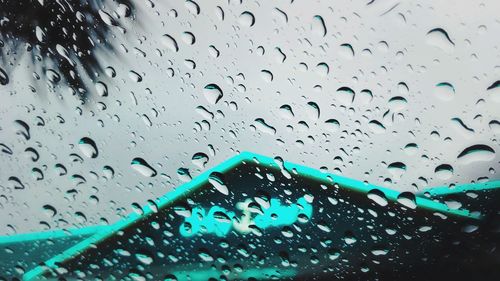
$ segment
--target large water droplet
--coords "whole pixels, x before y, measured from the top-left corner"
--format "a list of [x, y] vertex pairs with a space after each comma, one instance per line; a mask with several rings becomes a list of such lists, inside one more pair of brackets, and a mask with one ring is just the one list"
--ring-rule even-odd
[[208, 161], [209, 161], [209, 157], [205, 153], [199, 152], [197, 153], [195, 153], [192, 158], [192, 163], [201, 169], [203, 169]]
[[308, 105], [306, 108], [307, 115], [308, 115], [310, 119], [314, 120], [318, 120], [320, 116], [320, 109], [318, 105], [314, 102], [308, 102], [307, 105]]
[[87, 137], [81, 138], [78, 144], [79, 148], [83, 154], [85, 156], [89, 158], [96, 158], [98, 155], [98, 150], [95, 142], [91, 139]]
[[35, 33], [37, 40], [41, 43], [45, 43], [46, 35], [46, 33], [38, 26], [37, 25], [35, 29]]
[[177, 42], [172, 36], [168, 34], [164, 34], [161, 39], [161, 43], [170, 50], [174, 52], [178, 52], [179, 50], [179, 48]]
[[218, 85], [214, 84], [209, 84], [204, 87], [203, 94], [206, 99], [210, 104], [214, 105], [223, 97], [223, 93], [221, 89]]
[[256, 120], [255, 118], [255, 129], [256, 127], [259, 131], [272, 135], [276, 134], [276, 129], [265, 122], [265, 120], [261, 118], [257, 118]]
[[313, 18], [312, 26], [311, 26], [313, 33], [324, 37], [327, 33], [327, 29], [323, 18], [319, 15], [315, 15]]
[[108, 89], [106, 84], [100, 81], [98, 81], [95, 85], [96, 91], [99, 96], [104, 97], [108, 95]]
[[415, 209], [417, 207], [415, 195], [411, 192], [403, 192], [399, 194], [397, 198], [397, 202], [411, 209]]
[[378, 189], [373, 189], [368, 192], [367, 197], [375, 202], [379, 205], [382, 206], [386, 206], [388, 203], [384, 193]]
[[255, 23], [255, 16], [250, 12], [246, 11], [242, 13], [241, 13], [238, 20], [239, 24], [245, 27], [250, 27], [254, 25]]
[[140, 158], [136, 157], [138, 158], [134, 158], [131, 163], [131, 167], [142, 175], [146, 177], [153, 177], [157, 175], [157, 174], [156, 170], [147, 163], [144, 159]]
[[436, 177], [442, 180], [446, 180], [451, 178], [453, 174], [453, 170], [454, 171], [452, 166], [448, 164], [441, 164], [435, 168], [435, 171]]
[[27, 140], [29, 140], [31, 137], [30, 132], [30, 128], [28, 124], [21, 120], [15, 120], [14, 123], [14, 129], [17, 135], [21, 135]]
[[353, 101], [355, 97], [355, 93], [351, 88], [347, 87], [342, 87], [338, 89], [337, 88], [337, 93], [336, 97], [339, 102], [345, 105], [350, 105]]
[[436, 85], [435, 94], [438, 98], [444, 101], [447, 101], [452, 100], [455, 94], [455, 90], [452, 84], [451, 84], [447, 82], [441, 82]]
[[0, 85], [7, 85], [9, 82], [9, 78], [6, 72], [0, 67]]
[[429, 31], [426, 36], [426, 40], [427, 44], [437, 47], [448, 53], [453, 51], [455, 45], [454, 43], [450, 38], [448, 34], [444, 29], [440, 28], [436, 28]]
[[216, 172], [212, 172], [209, 177], [208, 180], [210, 183], [216, 190], [225, 195], [229, 195], [229, 191], [225, 183], [224, 184], [223, 175], [220, 173]]
[[469, 164], [474, 162], [483, 161], [491, 161], [495, 156], [495, 150], [489, 146], [487, 145], [482, 144], [478, 144], [465, 148], [457, 157], [459, 163], [464, 164]]

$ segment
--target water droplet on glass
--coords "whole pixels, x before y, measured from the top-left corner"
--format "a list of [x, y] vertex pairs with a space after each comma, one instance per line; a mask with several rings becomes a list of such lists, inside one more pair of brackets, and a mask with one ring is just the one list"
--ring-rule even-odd
[[373, 189], [368, 192], [367, 197], [372, 200], [376, 203], [381, 206], [386, 206], [388, 203], [384, 193], [378, 189]]
[[239, 24], [245, 27], [250, 27], [254, 25], [255, 23], [255, 16], [250, 12], [246, 11], [242, 13], [241, 13], [238, 19]]
[[27, 140], [29, 140], [31, 137], [30, 132], [30, 128], [28, 124], [21, 120], [15, 120], [14, 123], [14, 129], [17, 135], [21, 135]]
[[161, 43], [170, 50], [174, 52], [178, 52], [179, 50], [179, 48], [177, 42], [173, 37], [168, 34], [164, 34], [161, 39]]
[[209, 84], [204, 87], [203, 94], [206, 99], [210, 104], [214, 105], [223, 97], [223, 93], [221, 89], [218, 85], [214, 84]]
[[444, 101], [448, 101], [452, 100], [455, 94], [455, 89], [453, 85], [447, 82], [443, 82], [436, 84], [436, 89], [434, 90], [436, 97]]
[[0, 67], [0, 85], [7, 85], [9, 82], [9, 78], [6, 72]]
[[255, 118], [255, 127], [260, 131], [271, 135], [275, 135], [276, 133], [276, 129], [265, 122], [265, 120], [261, 118], [257, 118], [256, 120]]
[[199, 152], [197, 153], [195, 153], [192, 158], [192, 163], [201, 169], [203, 169], [208, 161], [209, 161], [209, 157], [205, 153]]
[[313, 33], [314, 33], [323, 37], [326, 36], [327, 32], [327, 30], [323, 17], [319, 16], [320, 15], [316, 15], [313, 17], [312, 28]]
[[399, 194], [397, 198], [397, 202], [398, 202], [404, 206], [405, 206], [411, 209], [415, 209], [417, 207], [415, 195], [411, 192], [403, 192]]
[[222, 174], [217, 172], [212, 172], [209, 177], [208, 180], [209, 182], [216, 190], [225, 195], [227, 195], [230, 193], [229, 192], [228, 188], [224, 182]]
[[95, 84], [96, 91], [99, 96], [104, 97], [108, 95], [108, 89], [106, 84], [100, 81]]
[[454, 170], [452, 166], [448, 164], [442, 164], [438, 166], [437, 166], [434, 171], [436, 175], [437, 178], [442, 180], [446, 180], [450, 179], [453, 175], [453, 172]]
[[131, 163], [131, 167], [136, 171], [142, 175], [146, 177], [153, 177], [157, 175], [157, 174], [156, 170], [147, 163], [144, 159], [140, 158], [136, 157], [138, 158], [134, 158]]
[[96, 144], [93, 140], [87, 137], [81, 138], [78, 144], [80, 150], [83, 154], [85, 156], [89, 158], [95, 158], [98, 156], [98, 152]]
[[444, 51], [449, 53], [453, 51], [455, 45], [454, 43], [450, 38], [448, 34], [444, 29], [440, 28], [436, 28], [429, 31], [426, 36], [426, 41], [429, 45], [437, 47]]
[[469, 164], [474, 162], [483, 161], [491, 161], [495, 156], [495, 150], [489, 146], [487, 145], [482, 144], [478, 144], [466, 148], [457, 156], [458, 162], [461, 164]]

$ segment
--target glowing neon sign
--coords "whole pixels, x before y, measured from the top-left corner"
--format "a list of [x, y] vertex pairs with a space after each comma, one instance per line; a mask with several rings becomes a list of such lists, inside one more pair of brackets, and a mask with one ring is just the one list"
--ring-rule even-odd
[[191, 237], [199, 233], [214, 234], [220, 237], [225, 236], [232, 230], [242, 234], [250, 233], [253, 229], [257, 228], [262, 230], [271, 227], [286, 226], [291, 225], [298, 221], [304, 223], [310, 220], [313, 210], [312, 204], [304, 197], [298, 199], [296, 204], [282, 205], [279, 199], [272, 199], [268, 202], [261, 202], [258, 204], [250, 199], [236, 204], [236, 208], [242, 211], [240, 218], [233, 212], [218, 206], [211, 207], [208, 212], [204, 208], [198, 207], [193, 208], [190, 216], [185, 218], [179, 229], [180, 234], [185, 237]]

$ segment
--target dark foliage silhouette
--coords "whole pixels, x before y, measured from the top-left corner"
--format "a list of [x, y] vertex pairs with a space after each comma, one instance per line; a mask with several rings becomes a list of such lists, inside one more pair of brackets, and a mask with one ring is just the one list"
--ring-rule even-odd
[[[114, 52], [114, 48], [106, 41], [113, 32], [126, 32], [118, 23], [124, 17], [129, 17], [134, 8], [130, 0], [121, 0], [117, 2], [110, 0], [0, 0], [0, 61], [5, 73], [0, 73], [0, 76], [5, 76], [4, 82], [8, 82], [7, 71], [15, 66], [10, 55], [27, 51], [31, 56], [32, 62], [40, 66], [43, 74], [49, 69], [53, 69], [57, 74], [52, 72], [48, 80], [52, 83], [65, 82], [73, 89], [75, 94], [85, 97], [88, 87], [84, 82], [85, 74], [93, 79], [96, 73], [102, 72], [103, 67], [96, 54], [97, 48], [109, 53]], [[7, 66], [8, 62], [12, 66]]]

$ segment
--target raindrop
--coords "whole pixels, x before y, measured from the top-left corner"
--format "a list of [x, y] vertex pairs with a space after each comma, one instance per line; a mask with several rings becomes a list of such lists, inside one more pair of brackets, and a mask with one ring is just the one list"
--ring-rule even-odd
[[342, 87], [338, 89], [337, 90], [337, 100], [343, 104], [348, 105], [350, 105], [353, 101], [355, 97], [355, 93], [351, 88], [347, 87]]
[[401, 162], [394, 162], [390, 164], [387, 167], [388, 170], [391, 175], [397, 178], [401, 177], [406, 171], [407, 168], [405, 164]]
[[329, 73], [330, 70], [328, 64], [327, 64], [323, 62], [318, 64], [317, 65], [315, 71], [318, 75], [322, 77], [326, 77]]
[[[491, 85], [487, 88], [487, 90], [490, 94], [491, 97], [494, 102], [500, 102], [500, 80], [497, 80]], [[1, 72], [0, 75], [1, 76]], [[1, 78], [0, 79], [1, 81]]]
[[104, 23], [110, 26], [115, 26], [117, 25], [115, 21], [112, 16], [108, 13], [100, 9], [98, 12], [99, 16], [100, 16]]
[[338, 120], [334, 119], [329, 119], [325, 121], [326, 127], [330, 132], [337, 132], [340, 128], [340, 124]]
[[355, 54], [353, 49], [351, 45], [349, 44], [344, 44], [340, 45], [339, 55], [344, 58], [347, 59], [353, 59]]
[[53, 84], [54, 84], [58, 83], [61, 79], [60, 75], [54, 70], [52, 69], [48, 69], [45, 73], [47, 77], [48, 80]]
[[192, 178], [188, 169], [186, 168], [178, 168], [177, 171], [177, 175], [180, 180], [184, 182], [188, 182], [192, 180]]
[[24, 185], [18, 177], [12, 176], [8, 178], [8, 181], [11, 182], [12, 187], [15, 189], [25, 189], [25, 187]]
[[132, 70], [130, 70], [129, 73], [129, 77], [132, 81], [137, 82], [141, 82], [143, 79], [141, 75], [136, 72]]
[[114, 68], [110, 66], [109, 66], [105, 68], [105, 72], [108, 77], [113, 78], [116, 76], [116, 72]]
[[7, 85], [9, 82], [9, 78], [6, 72], [0, 67], [0, 85]]
[[114, 169], [112, 167], [108, 166], [104, 166], [103, 169], [103, 176], [108, 179], [112, 179], [114, 176]]
[[41, 43], [45, 43], [46, 35], [46, 33], [38, 26], [37, 25], [35, 29], [35, 33], [37, 40]]
[[190, 12], [195, 15], [201, 14], [200, 13], [200, 9], [199, 5], [195, 2], [191, 0], [187, 0], [185, 3], [185, 6], [188, 10]]
[[108, 95], [108, 89], [106, 84], [100, 81], [96, 83], [95, 86], [96, 91], [99, 96], [104, 97]]
[[2, 143], [0, 143], [0, 148], [2, 152], [8, 154], [8, 155], [12, 155], [13, 153], [12, 149], [6, 145]]
[[268, 70], [261, 70], [261, 76], [265, 82], [269, 83], [273, 81], [274, 75], [273, 77], [273, 73]]
[[209, 160], [209, 158], [207, 154], [200, 152], [196, 152], [192, 157], [192, 163], [201, 169], [203, 169]]
[[88, 158], [95, 158], [98, 156], [98, 152], [97, 147], [94, 141], [91, 139], [87, 137], [81, 138], [78, 144], [80, 150], [83, 154], [85, 156]]
[[218, 85], [214, 84], [209, 84], [204, 87], [203, 94], [206, 99], [210, 104], [214, 105], [223, 97], [223, 93], [221, 89]]
[[464, 164], [469, 164], [474, 162], [483, 161], [491, 161], [495, 156], [495, 151], [489, 146], [482, 144], [478, 144], [465, 148], [457, 157], [459, 163]]
[[446, 180], [451, 178], [453, 174], [453, 170], [454, 171], [452, 166], [448, 164], [442, 164], [438, 166], [437, 166], [434, 171], [437, 177], [438, 178], [442, 180]]
[[376, 120], [372, 120], [368, 123], [368, 127], [376, 134], [379, 134], [384, 133], [386, 129], [384, 125], [378, 121]]
[[194, 34], [190, 32], [184, 32], [182, 35], [182, 39], [185, 43], [189, 45], [193, 45], [194, 44], [196, 39], [195, 38]]
[[14, 128], [17, 135], [21, 135], [27, 140], [29, 140], [31, 138], [30, 133], [30, 127], [24, 121], [20, 120], [15, 120], [14, 123]]
[[389, 108], [394, 112], [398, 112], [404, 110], [407, 106], [407, 101], [404, 97], [398, 96], [391, 98], [388, 103], [389, 103]]
[[276, 134], [276, 129], [265, 122], [265, 120], [261, 118], [257, 118], [256, 120], [255, 118], [255, 126], [259, 131], [272, 135]]
[[49, 217], [54, 217], [57, 213], [57, 209], [52, 206], [47, 204], [42, 207], [43, 208], [43, 212]]
[[316, 14], [313, 18], [312, 29], [313, 33], [317, 34], [324, 37], [327, 33], [327, 29], [323, 18], [321, 16], [317, 15]]
[[143, 253], [136, 253], [135, 256], [137, 260], [141, 263], [145, 265], [149, 265], [153, 263], [153, 257], [152, 259], [151, 255]]
[[147, 163], [144, 159], [140, 158], [136, 157], [138, 158], [134, 158], [131, 163], [131, 167], [136, 171], [142, 175], [146, 177], [153, 177], [157, 175], [157, 174], [156, 170]]
[[161, 39], [161, 43], [170, 50], [174, 52], [178, 52], [179, 50], [179, 48], [177, 42], [173, 37], [168, 34], [164, 34]]
[[388, 203], [384, 193], [378, 189], [373, 189], [368, 192], [367, 197], [372, 200], [376, 203], [381, 206], [386, 206]]
[[436, 88], [434, 92], [435, 92], [436, 97], [444, 101], [449, 101], [454, 98], [455, 93], [455, 89], [453, 85], [447, 82], [442, 82], [437, 84], [436, 83]]
[[230, 193], [229, 192], [228, 188], [224, 182], [222, 174], [217, 172], [212, 172], [209, 176], [208, 180], [209, 182], [216, 190], [225, 195], [227, 195]]
[[405, 206], [411, 209], [415, 209], [417, 207], [415, 195], [411, 192], [403, 192], [399, 194], [397, 198], [397, 202], [398, 202], [404, 206]]
[[310, 119], [314, 120], [318, 120], [320, 116], [320, 109], [318, 105], [314, 102], [308, 102], [307, 105], [308, 105], [306, 108], [307, 115], [308, 115]]
[[285, 104], [280, 107], [280, 114], [283, 118], [288, 119], [292, 119], [294, 116], [294, 114], [292, 109], [290, 105]]
[[441, 49], [446, 52], [452, 52], [454, 48], [455, 44], [454, 43], [450, 38], [448, 34], [444, 29], [440, 28], [436, 28], [429, 31], [426, 36], [426, 41], [429, 45], [437, 47]]
[[246, 11], [242, 13], [241, 13], [238, 20], [239, 24], [245, 27], [250, 27], [254, 25], [255, 23], [255, 16], [250, 12]]

